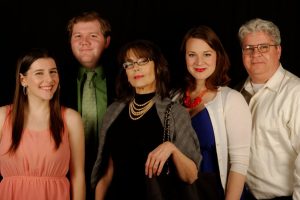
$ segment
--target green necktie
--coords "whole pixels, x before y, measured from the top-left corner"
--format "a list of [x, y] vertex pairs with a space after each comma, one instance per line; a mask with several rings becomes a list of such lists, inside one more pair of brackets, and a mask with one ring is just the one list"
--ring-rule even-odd
[[94, 71], [89, 71], [87, 72], [86, 73], [86, 80], [83, 87], [82, 106], [82, 117], [84, 125], [85, 137], [86, 140], [88, 141], [92, 139], [92, 140], [96, 137], [97, 129], [97, 107], [96, 100], [95, 87], [93, 82], [93, 78], [95, 73]]

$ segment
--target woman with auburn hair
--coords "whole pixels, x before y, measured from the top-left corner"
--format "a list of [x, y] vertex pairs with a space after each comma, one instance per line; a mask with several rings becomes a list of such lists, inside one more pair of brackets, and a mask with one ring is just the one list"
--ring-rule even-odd
[[247, 104], [242, 95], [238, 92], [226, 86], [228, 84], [229, 78], [227, 74], [230, 63], [226, 52], [221, 42], [216, 34], [210, 27], [204, 26], [200, 26], [190, 29], [186, 34], [182, 43], [182, 49], [184, 53], [186, 65], [185, 82], [181, 89], [173, 93], [173, 98], [183, 104], [189, 112], [192, 119], [192, 124], [198, 136], [203, 158], [199, 171], [200, 172], [199, 183], [201, 182], [205, 188], [200, 190], [204, 199], [219, 199], [236, 200], [240, 199], [244, 185], [249, 161], [251, 126], [251, 115]]

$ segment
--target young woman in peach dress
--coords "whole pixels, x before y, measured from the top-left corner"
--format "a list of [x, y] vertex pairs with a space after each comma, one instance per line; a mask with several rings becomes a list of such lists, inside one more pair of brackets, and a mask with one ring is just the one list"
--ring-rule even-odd
[[84, 160], [84, 137], [82, 121], [79, 114], [72, 109], [61, 107], [59, 103], [59, 76], [55, 60], [45, 49], [32, 49], [22, 56], [18, 61], [16, 75], [16, 87], [13, 104], [0, 107], [0, 173], [3, 178], [0, 183], [0, 198], [7, 200], [61, 200], [76, 199], [80, 200], [84, 199], [85, 195]]

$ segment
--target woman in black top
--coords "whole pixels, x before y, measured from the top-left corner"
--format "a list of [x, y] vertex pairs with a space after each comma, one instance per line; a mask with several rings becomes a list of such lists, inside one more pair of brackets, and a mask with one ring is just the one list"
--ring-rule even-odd
[[117, 82], [117, 88], [118, 100], [109, 107], [104, 117], [100, 135], [100, 144], [98, 152], [98, 156], [92, 174], [92, 186], [96, 188], [96, 199], [150, 199], [147, 193], [146, 180], [155, 176], [163, 175], [167, 173], [166, 161], [169, 157], [174, 164], [177, 174], [181, 180], [187, 183], [193, 183], [197, 178], [198, 167], [201, 159], [200, 155], [199, 144], [197, 137], [191, 125], [189, 116], [185, 109], [180, 104], [175, 104], [172, 109], [170, 122], [171, 138], [171, 142], [162, 142], [163, 138], [163, 123], [165, 110], [167, 106], [171, 101], [168, 97], [168, 91], [167, 87], [169, 79], [169, 75], [167, 63], [159, 48], [149, 41], [139, 40], [127, 44], [122, 49], [119, 55], [119, 59], [124, 68], [121, 72]]

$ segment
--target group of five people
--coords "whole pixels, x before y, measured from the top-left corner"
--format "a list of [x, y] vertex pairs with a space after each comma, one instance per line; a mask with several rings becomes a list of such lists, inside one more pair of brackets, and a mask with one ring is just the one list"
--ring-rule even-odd
[[[118, 56], [119, 72], [116, 78], [108, 75], [102, 62], [103, 53], [110, 43], [111, 26], [95, 12], [86, 12], [71, 19], [68, 25], [71, 49], [80, 66], [74, 79], [63, 80], [61, 89], [56, 59], [45, 49], [33, 49], [22, 55], [18, 61], [16, 75], [16, 88], [13, 104], [0, 107], [0, 173], [3, 178], [0, 183], [0, 198], [6, 199], [151, 199], [147, 182], [155, 176], [167, 176], [171, 168], [181, 181], [190, 185], [200, 180], [203, 184], [198, 184], [199, 199], [300, 199], [300, 161], [298, 157], [300, 149], [300, 120], [297, 116], [300, 104], [300, 79], [282, 67], [280, 62], [281, 50], [281, 42], [279, 28], [269, 20], [253, 19], [242, 25], [238, 34], [242, 50], [243, 63], [249, 76], [240, 88], [231, 89], [227, 86], [229, 82], [228, 72], [230, 65], [228, 56], [219, 38], [210, 27], [202, 25], [190, 29], [183, 38], [182, 51], [186, 66], [183, 77], [184, 81], [180, 88], [170, 88], [169, 66], [159, 47], [150, 41], [144, 40], [137, 40], [127, 43], [121, 48]], [[176, 102], [170, 111], [169, 140], [163, 139], [165, 110], [172, 101]], [[85, 101], [92, 104], [86, 89], [94, 88], [94, 118], [90, 118]], [[87, 83], [90, 72], [92, 72], [91, 82]], [[90, 129], [90, 123], [96, 128]], [[74, 84], [73, 88], [66, 84]]]

